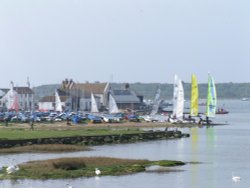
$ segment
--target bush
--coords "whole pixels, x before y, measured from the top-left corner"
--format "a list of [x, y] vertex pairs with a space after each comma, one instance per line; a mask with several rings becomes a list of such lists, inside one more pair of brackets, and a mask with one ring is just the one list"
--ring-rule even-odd
[[56, 169], [69, 170], [77, 170], [83, 168], [87, 167], [85, 166], [87, 165], [83, 162], [78, 160], [70, 160], [72, 161], [68, 160], [63, 159], [55, 161], [52, 163], [54, 168]]

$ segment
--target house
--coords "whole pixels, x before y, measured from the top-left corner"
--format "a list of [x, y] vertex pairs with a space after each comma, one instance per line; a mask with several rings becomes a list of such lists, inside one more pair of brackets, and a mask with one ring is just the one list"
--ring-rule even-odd
[[34, 109], [34, 93], [30, 87], [13, 87], [13, 85], [11, 89], [0, 89], [1, 92], [0, 92], [2, 96], [1, 95], [1, 100], [0, 105], [2, 109], [7, 110], [22, 110], [29, 111]]
[[143, 103], [143, 96], [138, 95], [133, 91], [130, 89], [129, 84], [125, 84], [125, 85], [124, 89], [112, 89], [112, 84], [108, 83], [101, 83], [98, 82], [94, 83], [74, 84], [72, 88], [76, 90], [80, 90], [81, 91], [77, 93], [81, 93], [81, 98], [79, 102], [79, 109], [86, 111], [90, 111], [91, 103], [91, 92], [94, 95], [99, 109], [103, 110], [108, 108], [109, 96], [109, 94], [112, 94], [116, 102], [119, 109], [124, 110], [129, 109], [133, 110], [137, 110], [140, 109]]
[[108, 108], [109, 98], [109, 94], [112, 94], [117, 104], [118, 108], [123, 110], [128, 109], [135, 110], [139, 109], [142, 105], [143, 101], [143, 96], [140, 96], [130, 89], [129, 84], [125, 84], [125, 87], [122, 89], [114, 89], [112, 88], [112, 84], [108, 83], [102, 83], [98, 82], [92, 83], [87, 82], [85, 83], [75, 83], [74, 81], [70, 80], [71, 81], [66, 80], [62, 82], [62, 86], [60, 89], [63, 93], [71, 98], [71, 109], [74, 111], [90, 111], [91, 109], [91, 94], [93, 94], [99, 110], [101, 111], [106, 109]]
[[[65, 79], [62, 83], [60, 88], [57, 90], [59, 97], [60, 95], [61, 102], [64, 102], [64, 109], [71, 111], [91, 111], [91, 95], [93, 94], [95, 101], [97, 107], [99, 111], [103, 111], [108, 109], [109, 99], [109, 94], [112, 94], [117, 104], [118, 108], [124, 110], [128, 109], [135, 110], [139, 109], [143, 102], [143, 96], [139, 96], [133, 91], [129, 88], [129, 84], [126, 84], [124, 89], [113, 89], [112, 84], [108, 83], [102, 83], [98, 82], [92, 83], [87, 82], [85, 83], [76, 83], [71, 79]], [[42, 99], [39, 103], [39, 109], [51, 109], [49, 110], [55, 109], [58, 102], [55, 101], [54, 95], [52, 98], [46, 97]], [[64, 97], [65, 101], [61, 101]]]
[[130, 90], [129, 86], [130, 85], [126, 84], [125, 89], [110, 89], [110, 91], [109, 91], [112, 95], [119, 109], [126, 110], [128, 109], [133, 110], [139, 109], [142, 104], [143, 97], [142, 96], [138, 96], [134, 91]]
[[[56, 111], [56, 96], [47, 96], [43, 97], [40, 101], [39, 99], [38, 106], [38, 110], [41, 111]], [[62, 107], [62, 111], [63, 111], [68, 108], [70, 102], [68, 101], [70, 100], [68, 96], [60, 96], [60, 102]]]
[[97, 82], [93, 83], [75, 83], [71, 84], [70, 88], [66, 87], [65, 85], [65, 81], [64, 81], [61, 88], [60, 87], [60, 91], [71, 98], [71, 109], [74, 111], [90, 111], [91, 105], [91, 94], [93, 94], [96, 100], [97, 105], [99, 109], [102, 109], [107, 103], [107, 99], [108, 89], [107, 89], [109, 85], [108, 83], [101, 83]]
[[27, 87], [14, 87], [13, 89], [17, 92], [18, 96], [19, 108], [20, 109], [27, 111], [30, 111], [34, 109], [34, 93], [31, 88]]
[[55, 96], [47, 96], [43, 97], [40, 101], [39, 99], [38, 106], [38, 110], [41, 111], [45, 111], [43, 112], [49, 111], [53, 111], [55, 108]]

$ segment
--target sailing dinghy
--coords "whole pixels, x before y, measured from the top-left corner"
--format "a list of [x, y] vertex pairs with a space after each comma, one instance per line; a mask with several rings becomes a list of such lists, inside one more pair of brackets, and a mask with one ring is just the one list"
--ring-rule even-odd
[[214, 118], [216, 116], [217, 102], [217, 95], [216, 88], [215, 84], [214, 79], [209, 73], [208, 76], [208, 84], [207, 93], [206, 110], [206, 120], [202, 120], [198, 123], [201, 123], [208, 126], [221, 125], [227, 125], [227, 123], [213, 123], [210, 119], [210, 118]]
[[179, 122], [183, 122], [184, 103], [184, 91], [182, 81], [175, 73], [174, 78], [174, 84], [173, 101], [173, 111], [172, 118], [170, 118], [170, 122], [174, 123]]

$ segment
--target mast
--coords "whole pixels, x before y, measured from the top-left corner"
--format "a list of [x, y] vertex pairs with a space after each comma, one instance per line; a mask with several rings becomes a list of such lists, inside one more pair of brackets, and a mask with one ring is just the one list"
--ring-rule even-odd
[[[27, 95], [27, 109], [30, 113], [31, 111], [30, 101], [29, 97], [30, 93], [29, 92], [30, 90], [28, 90]], [[27, 77], [27, 83], [28, 89], [30, 89], [30, 86], [29, 77]]]
[[156, 91], [154, 100], [153, 104], [153, 108], [151, 114], [149, 115], [154, 115], [158, 112], [160, 101], [160, 95], [161, 93], [160, 84], [159, 84]]

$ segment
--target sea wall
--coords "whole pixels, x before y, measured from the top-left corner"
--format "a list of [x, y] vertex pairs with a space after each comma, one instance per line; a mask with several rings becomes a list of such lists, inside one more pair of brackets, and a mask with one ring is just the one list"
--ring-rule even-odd
[[0, 148], [7, 148], [14, 147], [37, 144], [72, 144], [93, 145], [100, 145], [104, 144], [121, 143], [125, 143], [143, 141], [155, 140], [164, 139], [173, 139], [187, 137], [191, 136], [188, 134], [184, 134], [180, 131], [149, 131], [145, 132], [136, 134], [130, 134], [110, 135], [88, 136], [63, 137], [51, 138], [28, 139], [16, 140], [0, 140]]

